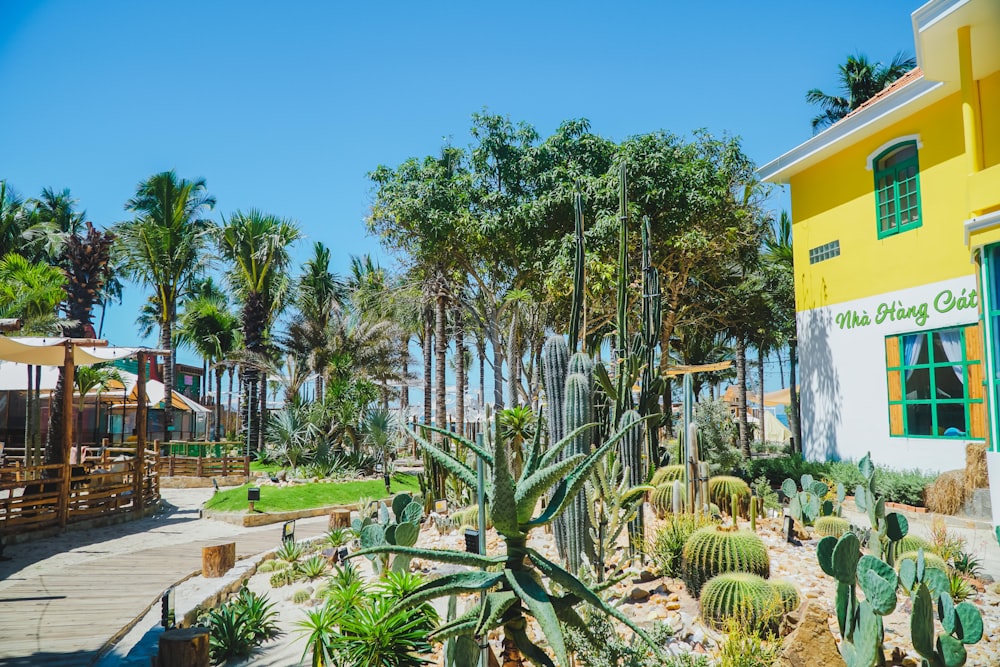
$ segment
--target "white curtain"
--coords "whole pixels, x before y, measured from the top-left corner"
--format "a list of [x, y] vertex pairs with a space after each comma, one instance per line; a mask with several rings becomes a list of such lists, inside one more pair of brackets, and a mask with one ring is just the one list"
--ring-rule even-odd
[[[906, 366], [912, 366], [918, 362], [926, 336], [925, 334], [916, 334], [903, 337], [904, 351], [904, 362]], [[906, 380], [910, 378], [915, 369], [909, 367], [906, 372]]]
[[[961, 336], [959, 330], [946, 330], [937, 333], [946, 357], [949, 362], [962, 362]], [[953, 365], [952, 368], [956, 375], [960, 383], [964, 384], [963, 368], [960, 363], [957, 365]]]

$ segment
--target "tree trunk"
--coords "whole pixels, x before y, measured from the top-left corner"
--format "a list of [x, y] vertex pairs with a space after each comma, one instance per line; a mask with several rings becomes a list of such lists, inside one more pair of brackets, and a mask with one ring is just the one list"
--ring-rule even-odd
[[404, 420], [409, 418], [409, 394], [408, 379], [409, 373], [408, 369], [410, 336], [406, 335], [402, 341], [402, 385], [400, 389], [400, 410]]
[[749, 427], [747, 419], [747, 391], [746, 368], [746, 345], [743, 336], [736, 336], [736, 363], [738, 398], [737, 414], [739, 431], [739, 446], [744, 457], [749, 461], [752, 456], [749, 439]]
[[790, 370], [789, 377], [790, 399], [790, 425], [794, 442], [793, 441], [792, 453], [802, 453], [804, 450], [801, 438], [801, 430], [798, 395], [797, 390], [797, 341], [791, 340], [789, 346], [789, 356]]
[[25, 449], [25, 465], [29, 467], [37, 465], [41, 460], [34, 448], [31, 437], [33, 421], [33, 393], [34, 365], [27, 365], [27, 380], [25, 426], [25, 433], [24, 437]]
[[760, 441], [762, 445], [767, 442], [766, 437], [764, 399], [765, 390], [764, 377], [764, 354], [762, 346], [758, 346], [758, 369], [759, 391], [759, 407], [760, 415], [759, 419], [760, 425]]
[[672, 378], [668, 376], [664, 378], [662, 398], [662, 408], [664, 435], [666, 439], [673, 439], [674, 435], [672, 403]]
[[479, 389], [478, 400], [480, 412], [483, 412], [485, 403], [485, 363], [486, 359], [485, 350], [485, 345], [482, 345], [477, 348], [479, 367]]
[[216, 370], [216, 381], [215, 428], [215, 435], [214, 440], [217, 442], [222, 440], [222, 381], [224, 368], [220, 366]]
[[[170, 441], [174, 419], [174, 409], [172, 403], [172, 397], [175, 376], [174, 353], [172, 342], [172, 329], [174, 313], [170, 312], [165, 320], [161, 324], [159, 345], [161, 350], [170, 350], [164, 362], [163, 380], [164, 390], [164, 417], [163, 424], [164, 428], [163, 441]], [[150, 363], [156, 363], [152, 357]]]
[[[231, 404], [233, 395], [234, 385], [235, 368], [230, 366], [228, 375], [229, 377], [227, 400], [227, 408], [226, 415], [232, 417]], [[224, 439], [227, 436], [229, 431], [236, 431], [233, 427], [227, 423], [227, 427], [223, 435]]]
[[508, 387], [508, 400], [512, 408], [519, 406], [520, 400], [518, 389], [520, 382], [520, 371], [519, 364], [520, 356], [519, 341], [517, 329], [517, 317], [513, 314], [510, 324], [508, 338], [508, 366], [509, 370]]
[[778, 364], [780, 383], [780, 388], [783, 389], [785, 388], [785, 380], [783, 362], [781, 351], [780, 347], [775, 352], [777, 358]]
[[466, 382], [464, 327], [463, 312], [461, 308], [456, 308], [454, 312], [455, 320], [456, 373], [456, 414], [457, 430], [460, 435], [465, 435], [465, 404]]
[[257, 451], [264, 451], [265, 431], [265, 427], [267, 416], [267, 383], [268, 379], [266, 373], [260, 373], [259, 408], [257, 418]]
[[[63, 445], [64, 423], [64, 394], [67, 389], [64, 380], [64, 370], [60, 366], [57, 384], [50, 398], [49, 416], [46, 443], [45, 464], [61, 464], [66, 462]], [[39, 423], [40, 421], [40, 400], [36, 406], [39, 410]]]
[[503, 367], [504, 357], [499, 338], [496, 321], [494, 320], [489, 323], [489, 329], [488, 334], [493, 353], [494, 395], [494, 412], [498, 412], [504, 409], [503, 392]]
[[[435, 398], [435, 411], [434, 418], [436, 426], [444, 429], [448, 427], [446, 408], [446, 371], [447, 339], [446, 329], [447, 321], [447, 296], [443, 276], [438, 279], [436, 301], [435, 334], [435, 379], [437, 384]], [[447, 443], [445, 437], [441, 436], [442, 443]]]
[[432, 389], [432, 366], [434, 338], [433, 323], [433, 314], [425, 312], [424, 323], [424, 335], [422, 348], [423, 356], [423, 414], [424, 424], [432, 424], [432, 402], [433, 398]]

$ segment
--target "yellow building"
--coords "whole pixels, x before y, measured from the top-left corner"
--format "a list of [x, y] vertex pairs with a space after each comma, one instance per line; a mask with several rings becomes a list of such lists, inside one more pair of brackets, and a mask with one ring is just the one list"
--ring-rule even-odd
[[1000, 0], [932, 0], [911, 14], [918, 67], [850, 115], [759, 169], [763, 181], [791, 185], [797, 317], [801, 370], [803, 448], [809, 459], [859, 458], [870, 450], [875, 461], [897, 467], [942, 470], [963, 467], [966, 442], [989, 441], [992, 488], [1000, 492], [1000, 453], [997, 448], [1000, 389]]

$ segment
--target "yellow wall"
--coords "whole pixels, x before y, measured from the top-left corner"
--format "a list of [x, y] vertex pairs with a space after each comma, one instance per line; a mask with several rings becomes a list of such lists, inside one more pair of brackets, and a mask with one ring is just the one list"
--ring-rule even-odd
[[[799, 173], [791, 178], [797, 310], [811, 309], [975, 273], [961, 226], [968, 215], [965, 195], [967, 168], [964, 153], [960, 94], [955, 94]], [[922, 227], [878, 239], [873, 171], [866, 169], [866, 160], [872, 152], [893, 139], [918, 133], [923, 146], [918, 152]], [[839, 239], [841, 256], [809, 265], [809, 249]], [[1000, 81], [988, 81], [983, 87], [985, 96], [1000, 92]], [[991, 132], [1000, 132], [1000, 121], [991, 118]], [[1000, 148], [993, 142], [991, 154], [995, 157]]]
[[979, 81], [980, 101], [984, 149], [984, 164], [986, 168], [1000, 164], [1000, 71]]

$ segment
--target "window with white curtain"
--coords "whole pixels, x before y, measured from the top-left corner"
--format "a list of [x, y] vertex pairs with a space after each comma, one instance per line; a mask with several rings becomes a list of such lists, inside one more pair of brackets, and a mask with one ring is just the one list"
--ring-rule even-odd
[[886, 344], [891, 434], [900, 436], [968, 439], [982, 437], [980, 423], [984, 407], [982, 393], [982, 367], [978, 340], [978, 325], [910, 333], [887, 337]]

